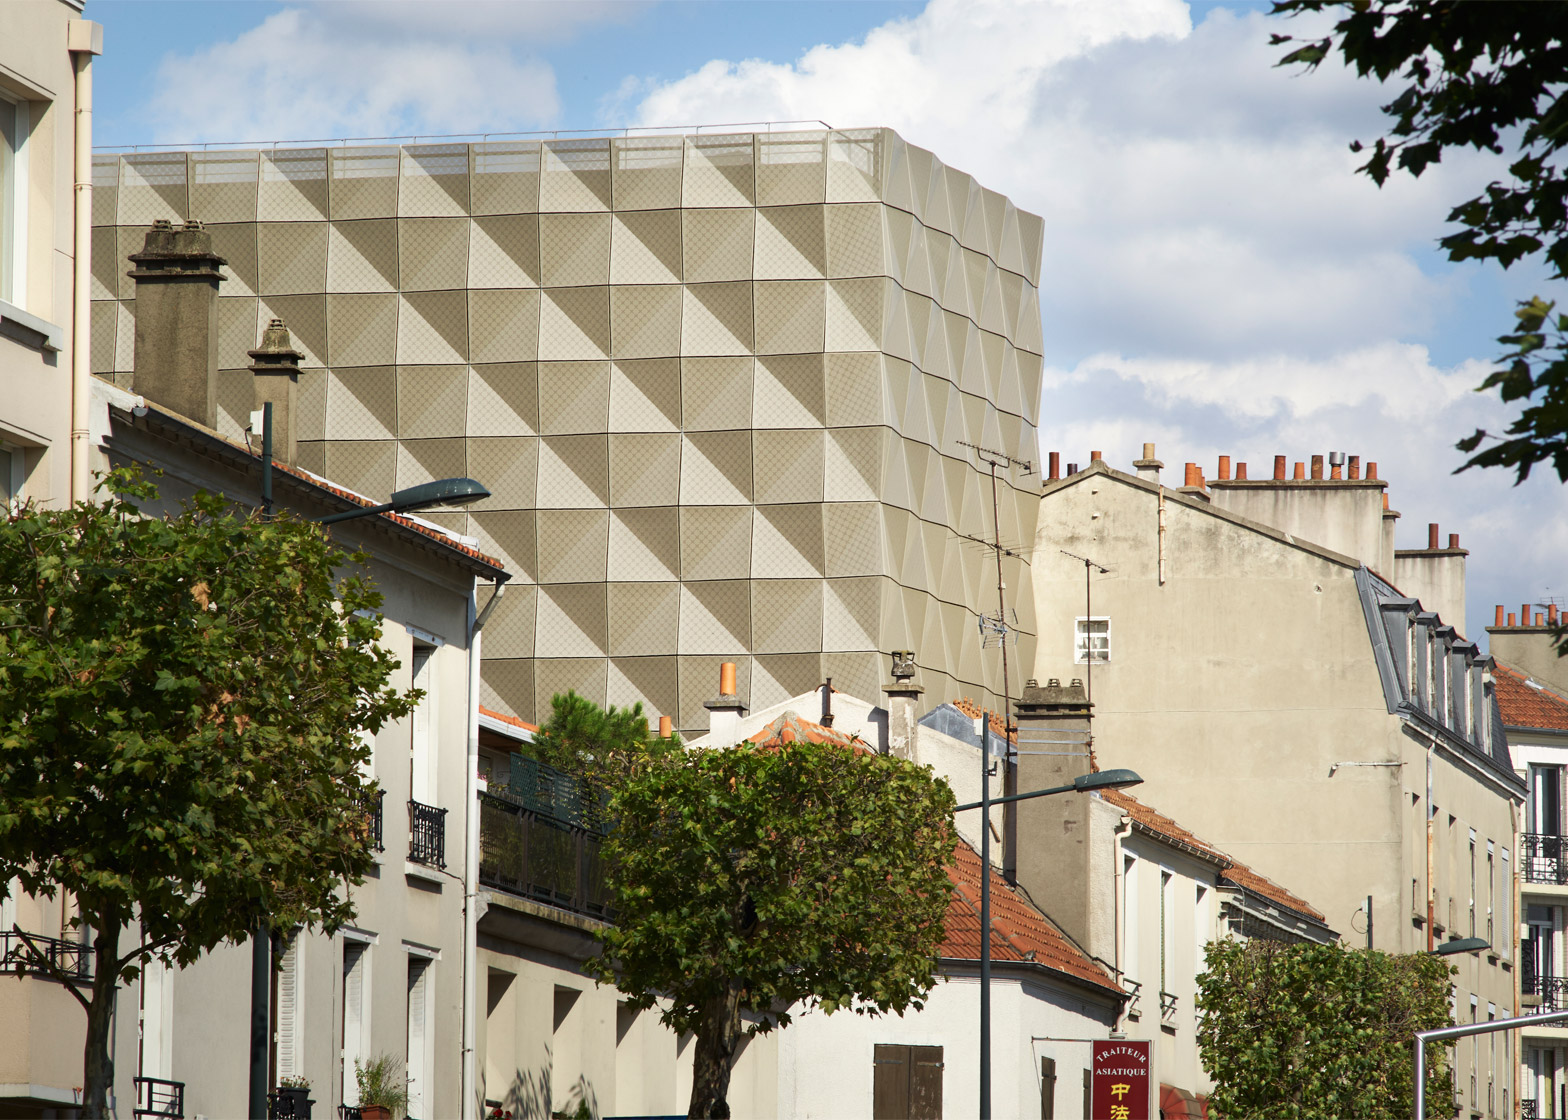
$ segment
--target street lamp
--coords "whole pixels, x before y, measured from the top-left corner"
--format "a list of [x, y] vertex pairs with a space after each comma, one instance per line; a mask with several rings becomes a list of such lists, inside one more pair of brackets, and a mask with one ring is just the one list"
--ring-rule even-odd
[[1471, 937], [1469, 938], [1455, 939], [1439, 945], [1428, 952], [1433, 955], [1447, 956], [1465, 953], [1472, 953], [1490, 949], [1490, 943], [1483, 938]]
[[991, 971], [990, 866], [990, 826], [989, 811], [991, 806], [1058, 794], [1124, 787], [1140, 784], [1143, 780], [1136, 772], [1126, 769], [1116, 769], [1079, 775], [1070, 784], [992, 799], [989, 794], [990, 761], [983, 730], [981, 747], [982, 767], [982, 797], [980, 801], [957, 806], [955, 813], [978, 808], [982, 810], [981, 835], [981, 986], [980, 993], [979, 1120], [991, 1120], [990, 1041], [990, 975]]
[[317, 519], [318, 524], [331, 524], [360, 517], [391, 512], [399, 513], [428, 508], [437, 505], [462, 506], [488, 498], [491, 494], [482, 484], [470, 478], [463, 477], [436, 480], [393, 492], [388, 503], [355, 509]]

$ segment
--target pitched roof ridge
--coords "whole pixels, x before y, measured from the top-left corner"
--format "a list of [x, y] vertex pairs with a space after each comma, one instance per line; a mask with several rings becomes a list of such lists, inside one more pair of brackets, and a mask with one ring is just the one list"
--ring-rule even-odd
[[478, 710], [480, 715], [514, 726], [536, 733], [540, 731], [540, 726], [522, 720], [516, 716], [508, 715], [480, 705]]
[[1494, 680], [1496, 684], [1496, 698], [1505, 726], [1537, 728], [1568, 731], [1568, 696], [1551, 685], [1539, 681], [1523, 671], [1494, 660]]

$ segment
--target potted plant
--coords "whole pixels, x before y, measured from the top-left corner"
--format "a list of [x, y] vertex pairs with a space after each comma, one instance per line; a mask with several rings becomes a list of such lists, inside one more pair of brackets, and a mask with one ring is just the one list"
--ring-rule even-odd
[[367, 1062], [355, 1061], [355, 1074], [359, 1096], [359, 1109], [362, 1120], [391, 1120], [406, 1108], [408, 1100], [407, 1084], [401, 1061], [388, 1054], [383, 1054]]
[[276, 1120], [311, 1120], [313, 1100], [309, 1098], [310, 1082], [308, 1078], [296, 1075], [280, 1078], [274, 1098], [272, 1115]]

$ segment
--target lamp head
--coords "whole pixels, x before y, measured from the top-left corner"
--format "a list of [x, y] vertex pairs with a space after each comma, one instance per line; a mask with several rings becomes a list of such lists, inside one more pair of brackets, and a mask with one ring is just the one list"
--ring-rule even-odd
[[1121, 788], [1142, 783], [1143, 779], [1135, 772], [1128, 769], [1113, 769], [1076, 776], [1073, 780], [1073, 787], [1078, 792], [1110, 788]]
[[394, 512], [405, 512], [439, 505], [458, 506], [466, 505], [489, 497], [490, 493], [481, 483], [467, 477], [436, 480], [394, 492], [388, 503]]
[[1489, 942], [1482, 938], [1475, 937], [1452, 940], [1437, 946], [1431, 951], [1437, 955], [1453, 955], [1465, 953], [1477, 952], [1491, 948]]

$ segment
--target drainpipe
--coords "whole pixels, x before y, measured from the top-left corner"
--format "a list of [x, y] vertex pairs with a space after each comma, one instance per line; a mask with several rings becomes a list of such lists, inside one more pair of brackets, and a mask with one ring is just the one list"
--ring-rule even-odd
[[89, 457], [90, 299], [92, 216], [92, 57], [102, 53], [102, 25], [85, 19], [68, 22], [68, 46], [74, 68], [74, 133], [73, 182], [74, 232], [72, 268], [71, 391], [70, 502], [89, 500]]
[[1426, 863], [1427, 887], [1427, 919], [1426, 928], [1428, 953], [1434, 950], [1435, 891], [1434, 874], [1435, 861], [1434, 848], [1434, 813], [1432, 801], [1433, 791], [1433, 742], [1429, 741], [1426, 752]]
[[461, 1115], [464, 1120], [478, 1120], [480, 1109], [476, 1100], [477, 992], [477, 943], [480, 816], [478, 809], [478, 720], [481, 668], [482, 629], [504, 592], [510, 574], [502, 573], [496, 578], [494, 593], [473, 621], [469, 643], [469, 676], [466, 796], [465, 822], [463, 984], [463, 1037], [461, 1073]]

